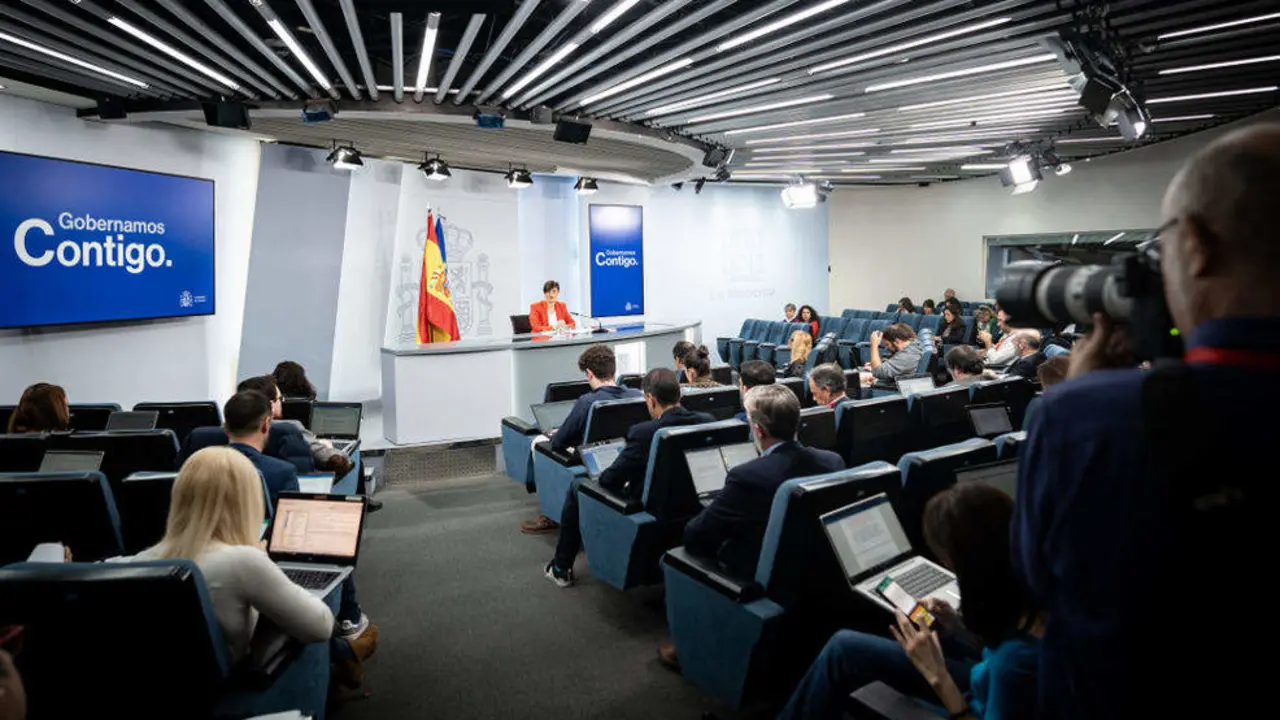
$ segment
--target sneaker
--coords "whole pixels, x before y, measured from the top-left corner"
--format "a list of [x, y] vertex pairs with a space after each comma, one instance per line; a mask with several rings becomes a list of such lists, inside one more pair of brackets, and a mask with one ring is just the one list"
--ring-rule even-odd
[[546, 534], [556, 532], [560, 525], [544, 515], [540, 515], [535, 521], [527, 521], [521, 525], [521, 532], [527, 534]]
[[566, 569], [562, 569], [557, 566], [554, 559], [544, 567], [544, 575], [561, 588], [567, 588], [574, 585], [575, 581], [572, 568]]
[[341, 621], [339, 627], [339, 637], [344, 640], [351, 641], [363, 634], [369, 625], [369, 619], [367, 615], [362, 612], [357, 623], [346, 620]]

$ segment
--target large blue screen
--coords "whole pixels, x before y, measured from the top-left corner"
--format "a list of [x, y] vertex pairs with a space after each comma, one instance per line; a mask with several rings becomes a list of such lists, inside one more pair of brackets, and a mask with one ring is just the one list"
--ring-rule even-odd
[[644, 314], [643, 223], [642, 207], [637, 206], [609, 205], [593, 204], [589, 207], [591, 312], [596, 318]]
[[214, 314], [214, 181], [0, 152], [0, 285], [6, 298], [0, 304], [0, 328]]

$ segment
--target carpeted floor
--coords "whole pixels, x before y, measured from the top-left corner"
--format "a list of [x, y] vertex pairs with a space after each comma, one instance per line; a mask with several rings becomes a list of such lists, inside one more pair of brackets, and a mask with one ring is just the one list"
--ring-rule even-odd
[[687, 681], [657, 663], [656, 646], [666, 637], [660, 587], [625, 594], [594, 580], [580, 557], [577, 587], [561, 590], [541, 575], [542, 567], [551, 556], [556, 536], [527, 536], [519, 533], [519, 523], [536, 515], [536, 499], [501, 474], [408, 486], [393, 483], [377, 496], [386, 506], [368, 519], [356, 577], [363, 606], [381, 630], [380, 648], [365, 668], [372, 697], [347, 702], [330, 714], [338, 720], [417, 718], [449, 719], [456, 718], [616, 718], [696, 720], [710, 707]]

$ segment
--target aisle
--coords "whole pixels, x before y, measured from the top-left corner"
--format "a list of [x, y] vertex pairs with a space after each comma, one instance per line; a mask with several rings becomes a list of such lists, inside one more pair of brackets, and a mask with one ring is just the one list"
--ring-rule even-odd
[[430, 483], [425, 489], [388, 489], [378, 495], [386, 507], [369, 518], [356, 577], [362, 603], [381, 630], [380, 650], [366, 668], [373, 697], [348, 703], [331, 716], [340, 720], [419, 718], [616, 718], [698, 720], [704, 707], [697, 692], [685, 680], [657, 664], [655, 646], [665, 638], [665, 625], [657, 602], [661, 588], [626, 595], [595, 581], [579, 559], [579, 586], [561, 590], [541, 576], [541, 566], [551, 557], [555, 536], [531, 537], [519, 533], [519, 523], [532, 516], [536, 505], [524, 489], [500, 475]]

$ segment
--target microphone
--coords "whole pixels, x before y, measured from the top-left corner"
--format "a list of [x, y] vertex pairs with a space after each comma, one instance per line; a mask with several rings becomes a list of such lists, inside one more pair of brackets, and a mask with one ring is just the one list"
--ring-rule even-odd
[[592, 334], [606, 334], [610, 331], [603, 328], [601, 321], [595, 318], [572, 311], [568, 313], [573, 316], [587, 321], [594, 322], [595, 326], [592, 330]]

